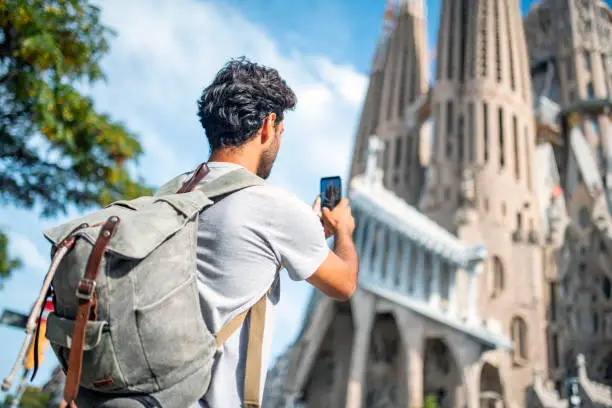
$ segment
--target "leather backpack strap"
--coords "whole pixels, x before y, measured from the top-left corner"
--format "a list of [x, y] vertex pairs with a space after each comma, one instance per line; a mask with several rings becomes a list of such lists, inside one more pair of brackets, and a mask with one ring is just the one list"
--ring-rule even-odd
[[201, 163], [190, 177], [182, 186], [177, 192], [177, 194], [180, 194], [192, 191], [203, 179], [203, 178], [207, 176], [210, 171], [208, 167], [207, 163]]
[[90, 318], [91, 313], [96, 310], [97, 302], [95, 295], [95, 289], [96, 283], [104, 253], [114, 231], [120, 220], [117, 216], [112, 216], [102, 226], [89, 258], [84, 277], [80, 280], [75, 293], [78, 300], [78, 309], [74, 327], [72, 334], [70, 350], [62, 406], [74, 406], [74, 402], [77, 396], [81, 376], [84, 345], [87, 324]]
[[220, 176], [205, 184], [197, 186], [197, 189], [203, 192], [207, 197], [215, 202], [217, 202], [224, 197], [245, 188], [265, 184], [264, 180], [244, 168], [238, 168]]
[[215, 336], [217, 347], [219, 347], [237, 330], [241, 327], [247, 315], [250, 315], [248, 344], [247, 351], [244, 384], [244, 408], [259, 408], [261, 404], [260, 399], [261, 375], [263, 343], [267, 298], [271, 290], [271, 287], [263, 297], [258, 300], [256, 304], [246, 311], [241, 313], [233, 318], [224, 325]]

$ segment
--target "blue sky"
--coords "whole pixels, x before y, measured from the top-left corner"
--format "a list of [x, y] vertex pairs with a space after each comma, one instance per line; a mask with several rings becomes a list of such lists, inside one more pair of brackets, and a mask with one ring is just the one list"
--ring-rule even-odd
[[[337, 174], [345, 176], [372, 55], [381, 27], [385, 0], [174, 0], [104, 0], [103, 21], [117, 30], [119, 35], [112, 43], [112, 51], [103, 63], [109, 83], [96, 86], [91, 91], [98, 107], [125, 123], [140, 135], [146, 152], [139, 169], [150, 183], [158, 185], [178, 173], [188, 170], [207, 158], [208, 147], [195, 115], [195, 102], [201, 90], [228, 58], [243, 55], [277, 68], [295, 90], [300, 101], [296, 112], [289, 114], [282, 149], [270, 181], [296, 193], [303, 201], [310, 202], [317, 193], [319, 177]], [[0, 290], [0, 311], [6, 307], [25, 312], [31, 307], [48, 264], [48, 247], [40, 231], [65, 219], [39, 220], [35, 212], [3, 207], [0, 211], [0, 225], [11, 237], [12, 251], [22, 257], [26, 265]], [[293, 339], [299, 327], [310, 291], [306, 283], [296, 283], [283, 276], [281, 302], [278, 313], [273, 355], [277, 357]], [[0, 377], [7, 374], [23, 338], [23, 332], [0, 326]], [[440, 0], [428, 0], [430, 49], [435, 49]], [[54, 355], [48, 353], [36, 383], [43, 382], [55, 365]], [[527, 9], [532, 1], [523, 1], [523, 10]]]

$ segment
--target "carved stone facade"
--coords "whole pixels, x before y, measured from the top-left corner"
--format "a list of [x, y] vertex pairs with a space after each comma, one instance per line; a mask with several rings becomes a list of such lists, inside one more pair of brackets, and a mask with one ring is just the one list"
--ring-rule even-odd
[[426, 158], [429, 152], [429, 129], [417, 120], [416, 126], [407, 127], [406, 122], [410, 117], [409, 113], [422, 102], [420, 98], [427, 93], [429, 85], [428, 52], [426, 41], [426, 15], [425, 2], [421, 1], [401, 0], [398, 8], [388, 10], [385, 26], [375, 57], [370, 77], [370, 82], [356, 137], [351, 170], [351, 177], [365, 173], [367, 144], [370, 136], [376, 134], [385, 146], [385, 156], [381, 167], [385, 174], [384, 185], [396, 191], [399, 196], [414, 205], [418, 201], [425, 179]]
[[612, 255], [612, 134], [609, 119], [612, 102], [608, 93], [612, 71], [610, 41], [612, 14], [602, 0], [545, 0], [533, 6], [522, 25], [519, 0], [442, 0], [435, 84], [429, 89], [424, 0], [398, 0], [396, 8], [388, 10], [383, 37], [377, 49], [355, 145], [349, 194], [357, 224], [355, 239], [360, 258], [359, 288], [350, 302], [336, 303], [319, 294], [313, 296], [303, 329], [291, 351], [282, 384], [283, 407], [337, 408], [422, 407], [427, 397], [443, 408], [516, 408], [520, 407], [567, 408], [566, 381], [571, 378], [584, 407], [612, 407], [612, 377]]
[[[550, 127], [539, 126], [539, 149], [550, 149], [559, 187], [547, 209], [550, 215], [562, 220], [560, 229], [551, 225], [549, 246], [556, 259], [545, 279], [548, 294], [545, 298], [547, 310], [547, 334], [549, 349], [549, 370], [545, 373], [557, 390], [562, 390], [565, 378], [577, 372], [576, 355], [584, 355], [589, 363], [586, 369], [590, 379], [612, 385], [612, 379], [608, 373], [612, 367], [606, 358], [610, 353], [609, 311], [611, 303], [612, 258], [608, 253], [610, 222], [612, 128], [610, 124], [612, 61], [610, 34], [612, 26], [612, 13], [605, 2], [596, 0], [547, 0], [539, 3], [530, 10], [525, 19], [525, 29], [534, 42], [528, 43], [534, 88], [541, 102], [548, 99], [559, 106], [559, 114], [556, 119], [564, 129], [550, 132]], [[543, 36], [548, 38], [546, 47], [540, 47], [535, 39]], [[547, 86], [537, 86], [545, 83], [537, 78], [549, 77]], [[560, 23], [548, 26], [549, 16]], [[542, 136], [545, 132], [557, 134], [548, 137]]]
[[[477, 308], [482, 318], [496, 320], [504, 334], [514, 342], [514, 351], [493, 350], [488, 353], [503, 368], [504, 396], [494, 397], [495, 388], [486, 384], [489, 394], [482, 397], [483, 401], [494, 401], [497, 397], [507, 406], [522, 406], [524, 390], [531, 382], [531, 373], [536, 366], [546, 367], [546, 333], [538, 328], [545, 326], [545, 312], [540, 283], [542, 279], [542, 238], [544, 234], [534, 179], [535, 134], [536, 129], [527, 47], [522, 27], [519, 2], [503, 0], [443, 0], [437, 49], [436, 82], [433, 86], [432, 99], [435, 133], [431, 164], [439, 178], [428, 184], [422, 212], [466, 243], [482, 242], [489, 253], [483, 264], [483, 272], [476, 277], [479, 296]], [[488, 374], [494, 365], [485, 367]]]

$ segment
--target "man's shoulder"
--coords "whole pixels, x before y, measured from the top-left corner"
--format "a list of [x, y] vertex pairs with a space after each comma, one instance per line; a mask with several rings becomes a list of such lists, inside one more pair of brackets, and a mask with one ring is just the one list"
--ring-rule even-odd
[[263, 184], [250, 187], [243, 190], [244, 193], [249, 194], [256, 195], [262, 198], [267, 198], [290, 202], [305, 204], [297, 197], [297, 195], [280, 187], [266, 183]]
[[306, 203], [299, 199], [297, 195], [280, 187], [266, 183], [260, 185], [247, 188], [240, 192], [246, 196], [260, 200], [267, 201], [270, 208], [286, 208], [302, 210], [305, 208], [310, 209]]
[[279, 213], [300, 213], [306, 211], [313, 212], [307, 204], [300, 200], [296, 194], [276, 186], [265, 183], [263, 184], [250, 187], [238, 192], [235, 196], [233, 201], [237, 202], [244, 203], [250, 206], [257, 206], [266, 212]]

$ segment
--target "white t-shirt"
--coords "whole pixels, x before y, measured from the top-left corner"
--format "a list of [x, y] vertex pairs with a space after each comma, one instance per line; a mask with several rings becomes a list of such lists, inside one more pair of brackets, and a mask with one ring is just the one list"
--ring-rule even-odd
[[[301, 201], [294, 195], [270, 185], [248, 187], [226, 197], [199, 215], [197, 265], [203, 317], [210, 331], [216, 333], [230, 319], [252, 306], [274, 285], [267, 302], [260, 397], [262, 396], [271, 349], [274, 324], [274, 309], [280, 298], [279, 271], [284, 267], [292, 280], [303, 280], [309, 278], [327, 258], [329, 251], [319, 219], [308, 205]], [[245, 362], [248, 342], [248, 326], [246, 321], [242, 328], [234, 333], [218, 351], [213, 368], [213, 374], [209, 390], [200, 402], [200, 407], [211, 408], [227, 408], [242, 407]], [[210, 172], [202, 182], [205, 183], [240, 167], [234, 164], [210, 162]]]

